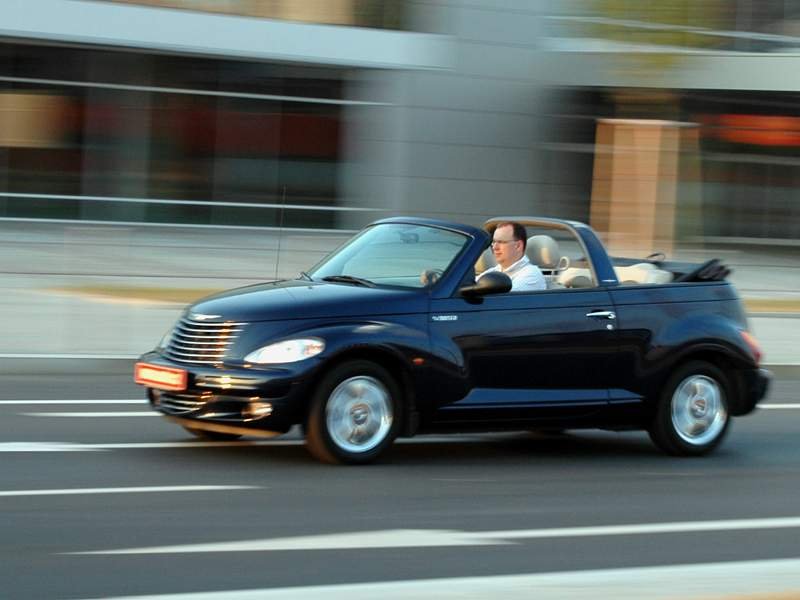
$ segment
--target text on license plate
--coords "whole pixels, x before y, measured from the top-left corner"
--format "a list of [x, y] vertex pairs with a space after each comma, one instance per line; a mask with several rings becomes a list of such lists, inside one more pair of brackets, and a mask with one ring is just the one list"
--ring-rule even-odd
[[187, 385], [187, 371], [180, 369], [158, 366], [145, 363], [137, 363], [135, 366], [135, 383], [166, 390], [175, 391], [180, 391], [186, 389]]

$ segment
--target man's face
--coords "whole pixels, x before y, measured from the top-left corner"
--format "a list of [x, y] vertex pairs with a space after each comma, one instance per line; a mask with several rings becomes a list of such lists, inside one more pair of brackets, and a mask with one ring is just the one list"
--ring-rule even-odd
[[496, 229], [493, 235], [492, 246], [492, 252], [498, 264], [505, 269], [520, 259], [523, 254], [523, 243], [520, 239], [515, 241], [513, 227], [506, 225]]

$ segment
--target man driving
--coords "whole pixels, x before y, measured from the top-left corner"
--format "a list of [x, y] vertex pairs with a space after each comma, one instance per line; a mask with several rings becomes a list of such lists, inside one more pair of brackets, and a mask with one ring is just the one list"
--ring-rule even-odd
[[523, 225], [516, 222], [502, 222], [496, 226], [491, 244], [492, 252], [498, 265], [484, 271], [478, 278], [489, 272], [503, 272], [511, 278], [512, 284], [512, 292], [540, 290], [545, 290], [547, 286], [544, 277], [538, 267], [530, 262], [525, 253], [527, 242], [527, 233]]

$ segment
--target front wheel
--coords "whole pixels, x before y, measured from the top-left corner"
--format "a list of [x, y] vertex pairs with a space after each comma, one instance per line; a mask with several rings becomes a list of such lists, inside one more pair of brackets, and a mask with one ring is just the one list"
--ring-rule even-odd
[[728, 407], [730, 388], [726, 374], [717, 367], [704, 361], [692, 361], [681, 366], [668, 380], [659, 400], [654, 418], [649, 431], [650, 437], [657, 446], [669, 454], [684, 456], [696, 456], [708, 453], [720, 443], [727, 432], [730, 420]]
[[363, 464], [373, 461], [391, 445], [398, 432], [400, 409], [400, 391], [395, 381], [383, 367], [369, 361], [355, 360], [338, 365], [324, 377], [317, 388], [308, 417], [306, 429], [306, 443], [311, 454], [320, 460], [330, 463]]

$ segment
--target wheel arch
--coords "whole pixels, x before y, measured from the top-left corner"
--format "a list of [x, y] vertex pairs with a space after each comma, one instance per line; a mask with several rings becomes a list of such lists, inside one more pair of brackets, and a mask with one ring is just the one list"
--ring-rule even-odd
[[[416, 400], [410, 366], [405, 360], [394, 351], [382, 346], [370, 346], [364, 345], [349, 348], [341, 351], [329, 359], [324, 366], [316, 375], [314, 385], [318, 383], [330, 372], [342, 364], [353, 361], [362, 360], [376, 364], [385, 369], [390, 376], [394, 378], [400, 393], [401, 410], [399, 415], [401, 435], [413, 435], [416, 425]], [[305, 417], [307, 419], [311, 409], [310, 402]]]
[[[674, 372], [686, 364], [697, 361], [709, 363], [718, 368], [726, 376], [729, 395], [727, 399], [729, 413], [734, 416], [744, 413], [744, 406], [745, 384], [740, 372], [741, 358], [736, 356], [733, 352], [723, 347], [713, 346], [701, 346], [688, 349], [679, 356], [660, 376], [654, 388], [656, 394], [666, 383]], [[655, 411], [655, 402], [651, 402], [651, 410]]]

